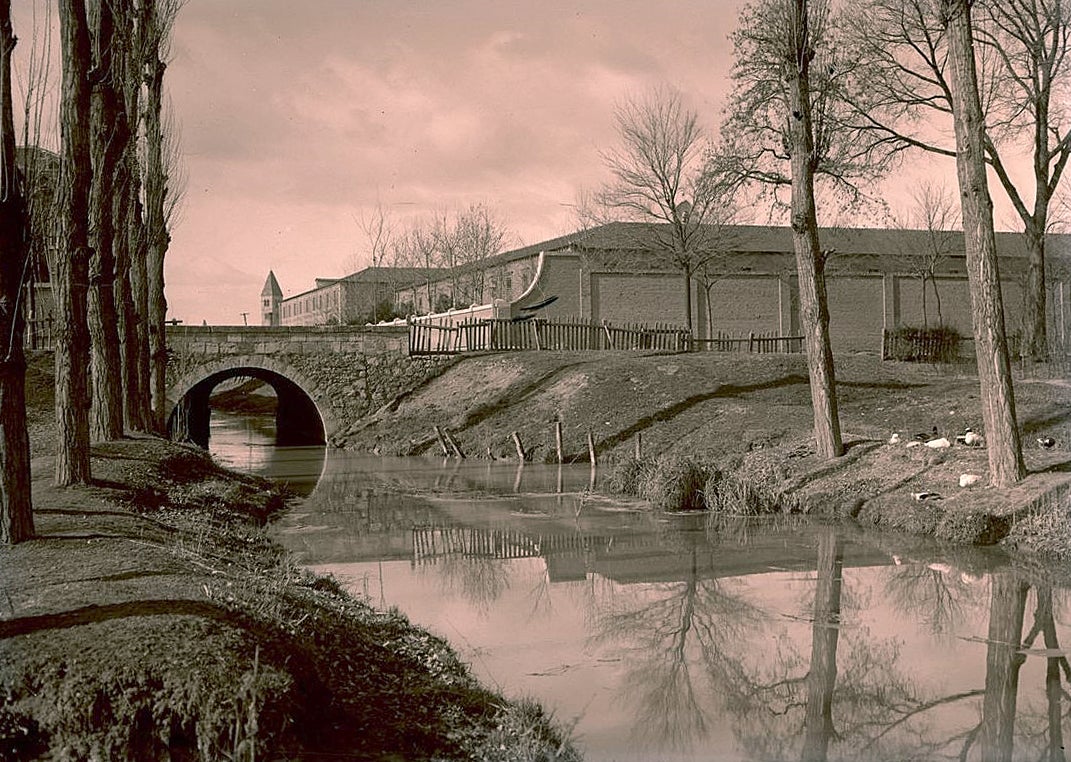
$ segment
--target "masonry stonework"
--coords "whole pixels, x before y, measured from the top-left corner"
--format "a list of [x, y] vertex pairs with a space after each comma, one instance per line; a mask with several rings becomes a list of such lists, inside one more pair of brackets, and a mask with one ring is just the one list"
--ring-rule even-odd
[[228, 377], [255, 376], [271, 383], [273, 378], [287, 379], [301, 389], [315, 405], [323, 420], [325, 437], [329, 443], [341, 432], [363, 417], [442, 372], [452, 359], [431, 357], [409, 358], [407, 328], [350, 328], [184, 327], [168, 328], [168, 408], [175, 408], [188, 393], [209, 378], [220, 380]]

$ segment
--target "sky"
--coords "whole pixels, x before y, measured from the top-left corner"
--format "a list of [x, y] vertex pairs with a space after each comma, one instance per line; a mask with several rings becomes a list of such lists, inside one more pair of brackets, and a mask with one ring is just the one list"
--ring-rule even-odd
[[[259, 294], [271, 269], [287, 297], [312, 288], [316, 277], [339, 277], [371, 263], [362, 223], [381, 207], [398, 222], [483, 202], [511, 232], [510, 249], [574, 231], [577, 191], [594, 188], [607, 177], [599, 152], [616, 144], [612, 109], [624, 98], [665, 83], [677, 87], [711, 133], [716, 129], [731, 81], [731, 33], [743, 0], [572, 0], [187, 0], [177, 19], [165, 81], [178, 130], [185, 185], [164, 269], [170, 317], [194, 324], [259, 324]], [[45, 0], [14, 0], [16, 34], [29, 23], [28, 11]]]
[[549, 2], [358, 0], [189, 0], [178, 17], [166, 79], [180, 130], [187, 185], [167, 261], [166, 280], [170, 315], [191, 323], [259, 323], [259, 293], [270, 268], [287, 296], [312, 288], [314, 277], [341, 276], [369, 264], [367, 239], [361, 225], [380, 205], [397, 221], [484, 202], [512, 233], [515, 246], [535, 243], [574, 230], [577, 189], [596, 185], [604, 175], [599, 150], [614, 142], [612, 108], [623, 96], [667, 81], [678, 87], [711, 125], [718, 119], [730, 64], [728, 35], [737, 15], [736, 2]]

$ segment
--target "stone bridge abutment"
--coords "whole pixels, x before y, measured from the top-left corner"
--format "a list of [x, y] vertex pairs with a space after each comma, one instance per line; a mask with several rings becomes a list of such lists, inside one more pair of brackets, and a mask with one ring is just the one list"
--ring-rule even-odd
[[231, 378], [257, 378], [271, 385], [277, 396], [276, 429], [279, 444], [302, 444], [331, 443], [356, 421], [440, 372], [446, 361], [433, 358], [409, 358], [407, 327], [265, 327], [173, 326], [168, 328], [168, 425], [170, 437], [207, 446], [211, 411], [209, 399], [215, 386]]

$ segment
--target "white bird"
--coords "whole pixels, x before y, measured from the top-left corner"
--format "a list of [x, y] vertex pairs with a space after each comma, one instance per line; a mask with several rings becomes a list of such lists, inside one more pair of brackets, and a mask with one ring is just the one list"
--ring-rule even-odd
[[914, 499], [919, 502], [923, 502], [931, 500], [939, 500], [944, 498], [939, 493], [927, 491], [922, 491], [924, 492], [912, 493]]
[[941, 437], [939, 438], [930, 440], [924, 443], [926, 446], [932, 449], [943, 449], [951, 447], [951, 442], [945, 437]]
[[984, 437], [968, 427], [965, 431], [965, 433], [956, 437], [957, 443], [972, 447], [978, 447], [984, 445]]
[[982, 476], [978, 474], [966, 473], [960, 475], [959, 480], [959, 487], [970, 487], [978, 483], [982, 480]]
[[888, 440], [888, 444], [893, 445], [897, 444], [901, 441], [901, 437], [899, 432], [894, 432]]
[[923, 443], [917, 440], [912, 440], [905, 445], [906, 448], [910, 448], [922, 446]]

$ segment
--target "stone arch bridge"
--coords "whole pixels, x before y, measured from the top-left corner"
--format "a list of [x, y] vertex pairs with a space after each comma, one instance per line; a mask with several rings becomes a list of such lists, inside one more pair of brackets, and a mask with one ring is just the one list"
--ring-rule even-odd
[[407, 327], [272, 327], [170, 326], [167, 330], [168, 351], [167, 398], [169, 436], [208, 447], [210, 412], [209, 400], [216, 385], [231, 378], [258, 378], [271, 385], [277, 396], [276, 428], [279, 444], [317, 444], [335, 442], [348, 426], [441, 371], [444, 359], [408, 357]]

